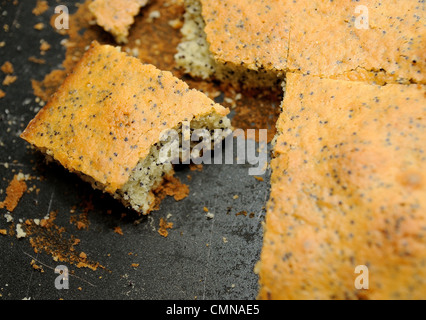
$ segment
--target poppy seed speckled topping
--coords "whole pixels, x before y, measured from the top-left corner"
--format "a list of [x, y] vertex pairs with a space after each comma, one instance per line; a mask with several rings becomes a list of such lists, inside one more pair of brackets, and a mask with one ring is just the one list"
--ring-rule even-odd
[[[270, 86], [274, 76], [282, 77], [285, 72], [292, 72], [346, 80], [367, 81], [373, 83], [425, 83], [424, 73], [426, 54], [425, 2], [416, 0], [404, 1], [391, 0], [387, 1], [371, 0], [362, 1], [362, 6], [366, 11], [360, 9], [361, 2], [355, 1], [272, 0], [225, 1], [186, 0], [187, 10], [185, 24], [182, 29], [183, 39], [176, 56], [177, 63], [193, 76], [206, 78], [214, 77], [227, 82], [239, 82], [249, 86]], [[361, 13], [365, 17], [366, 29], [359, 23]]]
[[[177, 79], [169, 72], [160, 71], [151, 65], [143, 64], [137, 59], [126, 55], [114, 47], [94, 42], [91, 47], [49, 102], [30, 123], [22, 134], [22, 138], [44, 151], [68, 169], [86, 176], [103, 190], [113, 194], [125, 185], [129, 180], [139, 162], [152, 154], [152, 146], [159, 142], [161, 132], [166, 129], [177, 128], [182, 121], [197, 121], [205, 117], [218, 118], [223, 127], [229, 126], [229, 121], [226, 117], [228, 110], [215, 103], [202, 93], [188, 88], [187, 84]], [[141, 169], [150, 171], [148, 166]], [[171, 172], [171, 167], [165, 171]]]
[[[424, 86], [392, 84], [380, 86], [356, 82], [324, 79], [296, 74], [287, 74], [286, 95], [282, 104], [283, 111], [278, 121], [271, 180], [272, 188], [267, 210], [264, 243], [258, 268], [261, 287], [259, 297], [263, 299], [421, 299], [426, 296], [426, 101]], [[369, 290], [357, 290], [354, 284], [357, 275], [353, 272], [358, 264], [369, 268]]]

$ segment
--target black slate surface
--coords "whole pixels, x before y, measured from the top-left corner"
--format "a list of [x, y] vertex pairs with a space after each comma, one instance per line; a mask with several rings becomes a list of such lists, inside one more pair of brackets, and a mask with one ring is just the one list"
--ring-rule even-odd
[[[15, 174], [19, 172], [44, 179], [28, 181], [29, 186], [36, 185], [41, 191], [26, 193], [12, 214], [14, 224], [30, 219], [41, 219], [52, 210], [57, 210], [56, 225], [64, 227], [63, 238], [68, 239], [73, 236], [82, 240], [76, 249], [85, 253], [90, 260], [99, 262], [105, 269], [99, 268], [95, 271], [55, 260], [50, 255], [43, 252], [34, 252], [28, 237], [18, 239], [9, 235], [0, 235], [0, 299], [163, 299], [256, 299], [258, 287], [258, 276], [252, 271], [259, 258], [262, 242], [262, 227], [269, 190], [269, 171], [263, 176], [265, 181], [259, 181], [248, 174], [249, 165], [204, 165], [203, 171], [190, 171], [187, 166], [177, 167], [177, 174], [183, 182], [189, 185], [190, 195], [179, 203], [169, 196], [161, 203], [161, 209], [148, 216], [140, 217], [110, 197], [102, 194], [59, 166], [45, 164], [41, 155], [28, 148], [28, 144], [19, 138], [20, 133], [35, 115], [38, 107], [31, 86], [31, 79], [42, 80], [50, 71], [59, 67], [64, 58], [65, 48], [59, 43], [63, 38], [51, 29], [49, 22], [55, 6], [59, 4], [67, 5], [72, 13], [76, 9], [73, 1], [49, 1], [49, 10], [37, 18], [31, 11], [36, 5], [36, 0], [19, 0], [16, 5], [10, 0], [0, 0], [0, 42], [4, 41], [6, 45], [0, 48], [0, 65], [9, 60], [13, 64], [18, 80], [9, 86], [1, 85], [5, 75], [0, 73], [0, 88], [7, 94], [0, 102], [0, 201], [5, 198], [5, 190]], [[71, 273], [68, 290], [57, 290], [53, 284], [57, 276], [53, 269], [59, 265], [66, 265]], [[94, 205], [88, 212], [89, 228], [80, 230], [70, 221], [71, 217], [82, 213], [85, 207], [81, 203], [89, 199]], [[167, 238], [160, 236], [157, 231], [161, 217], [174, 224]], [[40, 39], [46, 40], [52, 47], [43, 58], [39, 54]], [[5, 220], [6, 209], [0, 209], [0, 229], [9, 229], [12, 223]], [[43, 65], [28, 62], [29, 56], [38, 56], [48, 61]], [[33, 25], [43, 21], [47, 27], [40, 31], [34, 30]], [[214, 215], [214, 219], [207, 219], [202, 207], [207, 207]], [[43, 268], [44, 272], [37, 271], [30, 265], [33, 259]], [[116, 234], [113, 229], [121, 226], [124, 235]], [[243, 210], [248, 212], [247, 216], [235, 214]], [[140, 264], [137, 268], [132, 267], [133, 263]], [[75, 213], [69, 212], [75, 206]]]

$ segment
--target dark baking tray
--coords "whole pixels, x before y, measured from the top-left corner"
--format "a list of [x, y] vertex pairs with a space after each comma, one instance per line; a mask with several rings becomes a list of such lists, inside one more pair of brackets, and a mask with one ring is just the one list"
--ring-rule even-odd
[[[269, 170], [263, 177], [263, 182], [248, 174], [249, 165], [204, 165], [203, 171], [192, 171], [186, 166], [177, 167], [177, 175], [190, 189], [190, 196], [179, 202], [168, 196], [161, 204], [161, 209], [141, 218], [110, 197], [94, 190], [76, 176], [56, 165], [46, 165], [41, 155], [28, 148], [27, 143], [18, 136], [35, 114], [36, 103], [31, 84], [31, 79], [42, 80], [46, 74], [59, 67], [65, 56], [65, 48], [59, 43], [63, 38], [49, 27], [49, 21], [57, 2], [49, 0], [49, 11], [38, 17], [31, 13], [37, 1], [19, 0], [15, 5], [12, 1], [0, 0], [1, 40], [7, 44], [0, 49], [0, 65], [9, 60], [13, 64], [18, 80], [10, 86], [0, 86], [6, 93], [6, 97], [0, 100], [0, 190], [0, 201], [4, 199], [6, 186], [17, 172], [44, 178], [27, 182], [29, 186], [35, 184], [40, 191], [25, 194], [12, 214], [15, 224], [28, 219], [41, 219], [52, 210], [57, 210], [56, 225], [65, 227], [64, 238], [74, 236], [82, 241], [76, 248], [105, 267], [93, 270], [54, 260], [51, 255], [41, 252], [36, 253], [30, 244], [30, 237], [20, 238], [0, 235], [0, 299], [165, 299], [255, 299], [258, 291], [258, 278], [253, 269], [260, 256], [263, 234], [262, 228], [269, 191]], [[85, 210], [84, 202], [89, 200], [93, 204], [88, 211], [89, 228], [80, 230], [72, 223], [70, 209], [75, 208], [75, 215]], [[58, 275], [53, 271], [57, 265], [65, 265], [72, 274], [69, 280], [69, 289], [57, 290], [54, 284]], [[42, 65], [29, 62], [28, 57], [38, 55], [41, 38], [53, 46], [43, 58], [48, 62]], [[175, 224], [165, 239], [157, 231], [161, 217]], [[0, 209], [0, 229], [9, 229], [11, 224], [4, 216], [6, 209]], [[34, 30], [33, 25], [43, 21], [47, 27], [40, 31]], [[31, 264], [32, 259], [43, 268], [44, 273], [34, 269]], [[214, 219], [206, 219], [204, 207], [214, 214]], [[74, 2], [63, 1], [71, 10], [75, 10]], [[121, 227], [123, 236], [114, 232], [114, 227]], [[10, 27], [7, 31], [2, 27], [6, 24]], [[244, 210], [248, 215], [236, 214]]]

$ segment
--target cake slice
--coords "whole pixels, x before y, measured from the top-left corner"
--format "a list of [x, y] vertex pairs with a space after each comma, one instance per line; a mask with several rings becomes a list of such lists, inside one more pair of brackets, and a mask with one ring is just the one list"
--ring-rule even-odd
[[96, 20], [96, 23], [106, 31], [110, 33], [114, 36], [117, 43], [127, 43], [127, 38], [129, 34], [129, 29], [134, 22], [134, 18], [139, 12], [141, 7], [147, 6], [148, 0], [95, 0], [89, 5], [89, 9]]
[[185, 23], [181, 30], [183, 37], [175, 57], [177, 64], [186, 72], [194, 77], [207, 78], [215, 78], [221, 81], [249, 87], [271, 87], [280, 82], [287, 71], [324, 77], [383, 84], [388, 83], [425, 83], [425, 71], [426, 52], [425, 3], [416, 1], [391, 1], [369, 0], [361, 3], [353, 1], [271, 0], [249, 0], [245, 1], [233, 0], [214, 1], [204, 0], [185, 0]]
[[200, 128], [211, 130], [230, 127], [230, 121], [226, 116], [229, 110], [215, 103], [199, 91], [189, 89], [186, 83], [177, 79], [169, 72], [163, 72], [148, 64], [143, 64], [137, 59], [126, 55], [113, 46], [103, 45], [94, 42], [72, 72], [46, 105], [28, 125], [21, 137], [69, 170], [77, 173], [96, 188], [112, 194], [126, 205], [143, 214], [149, 213], [155, 205], [155, 198], [152, 191], [160, 185], [164, 177], [173, 173], [172, 163], [159, 159], [161, 148], [168, 141], [162, 141], [161, 134], [168, 129], [173, 129], [180, 133], [183, 122], [191, 128]]
[[303, 8], [299, 5], [292, 17], [289, 55], [288, 56], [288, 71], [297, 72], [329, 78], [335, 78], [381, 84], [392, 83], [400, 83], [404, 84], [417, 83], [425, 84], [426, 42], [426, 9], [424, 1], [373, 0], [361, 1], [324, 1], [298, 0], [303, 4]]
[[[260, 279], [259, 299], [423, 299], [426, 295], [426, 101], [425, 86], [392, 84], [380, 86], [356, 82], [322, 79], [315, 77], [288, 73], [287, 86], [281, 114], [277, 124], [277, 134], [272, 162], [271, 193], [267, 208], [264, 238], [260, 261], [256, 268]], [[355, 284], [359, 275], [368, 289], [357, 288]], [[358, 265], [368, 267], [368, 275], [364, 272], [355, 273]]]
[[205, 79], [212, 78], [238, 86], [242, 85], [248, 87], [267, 87], [277, 85], [281, 82], [280, 78], [287, 66], [287, 57], [289, 36], [290, 18], [286, 13], [285, 1], [253, 0], [243, 1], [233, 0], [219, 1], [197, 0], [184, 0], [186, 11], [184, 15], [185, 20], [181, 31], [183, 38], [177, 49], [178, 51], [175, 57], [176, 63], [192, 76]]

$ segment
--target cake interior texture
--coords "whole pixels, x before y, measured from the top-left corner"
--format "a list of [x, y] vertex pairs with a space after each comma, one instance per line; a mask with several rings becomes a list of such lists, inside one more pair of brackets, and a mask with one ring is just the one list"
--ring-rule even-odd
[[[162, 182], [164, 177], [174, 173], [173, 166], [171, 161], [165, 161], [160, 158], [160, 152], [167, 142], [160, 141], [151, 147], [149, 155], [145, 158], [140, 160], [137, 165], [132, 171], [128, 182], [121, 188], [115, 192], [114, 197], [121, 200], [123, 204], [139, 212], [150, 212], [155, 202], [155, 196], [153, 192]], [[206, 129], [210, 131], [216, 129], [226, 129], [230, 127], [230, 120], [216, 113], [201, 117], [198, 119], [193, 119], [190, 123], [190, 130], [199, 129]], [[179, 126], [173, 129], [179, 134], [179, 153], [180, 161], [185, 161], [182, 158], [182, 141], [187, 138], [182, 136], [182, 122]], [[190, 141], [192, 148], [197, 142]], [[209, 142], [212, 145], [214, 141]]]
[[[154, 192], [156, 188], [160, 186], [165, 177], [174, 174], [172, 161], [172, 157], [164, 159], [159, 156], [162, 149], [171, 140], [169, 140], [160, 141], [152, 145], [148, 155], [144, 158], [140, 159], [136, 166], [132, 169], [128, 180], [121, 188], [116, 190], [112, 195], [115, 199], [120, 200], [126, 207], [141, 213], [146, 214], [150, 213], [156, 205], [156, 198]], [[190, 121], [187, 129], [191, 132], [198, 129], [204, 130], [208, 130], [212, 139], [208, 141], [203, 140], [203, 143], [207, 143], [209, 148], [213, 149], [214, 145], [221, 142], [226, 136], [226, 134], [222, 135], [220, 141], [214, 141], [214, 137], [213, 133], [215, 129], [229, 130], [231, 127], [230, 119], [215, 112], [198, 118], [194, 118]], [[198, 142], [196, 141], [191, 141], [189, 137], [183, 136], [182, 123], [178, 123], [178, 127], [171, 129], [179, 135], [179, 164], [188, 161], [185, 157], [186, 153], [183, 146], [183, 140], [190, 140], [190, 152]], [[91, 184], [93, 188], [106, 192], [106, 186], [89, 176], [75, 170], [81, 179]], [[60, 164], [55, 160], [53, 152], [46, 148], [38, 148], [46, 157], [47, 162], [54, 162]]]
[[[199, 128], [205, 131], [228, 128], [231, 124], [227, 116], [229, 110], [214, 102], [201, 92], [194, 89], [190, 89], [186, 83], [173, 76], [170, 72], [160, 70], [133, 57], [127, 55], [115, 47], [94, 42], [74, 69], [50, 100], [28, 125], [20, 136], [70, 171], [76, 173], [84, 180], [91, 183], [94, 188], [99, 189], [121, 200], [124, 204], [140, 213], [146, 214], [159, 206], [153, 193], [165, 177], [173, 174], [173, 166], [163, 157], [159, 158], [164, 145], [168, 143], [167, 137], [163, 138], [165, 132], [175, 130], [174, 147], [179, 157], [179, 143], [176, 147], [176, 137], [189, 131], [180, 129], [183, 125], [191, 131]], [[204, 136], [202, 142], [207, 144]], [[186, 149], [191, 145], [184, 144]], [[209, 138], [210, 148], [212, 138]]]

